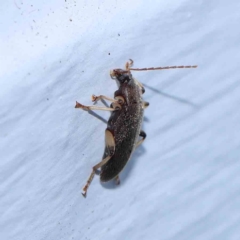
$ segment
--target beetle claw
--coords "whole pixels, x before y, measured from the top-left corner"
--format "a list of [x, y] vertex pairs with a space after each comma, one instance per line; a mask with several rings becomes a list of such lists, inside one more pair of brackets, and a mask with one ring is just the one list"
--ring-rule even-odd
[[86, 192], [82, 192], [83, 197], [86, 198], [86, 194], [87, 196]]
[[75, 109], [76, 108], [80, 108], [84, 110], [87, 110], [88, 112], [89, 108], [89, 107], [83, 105], [76, 101]]
[[99, 100], [97, 96], [96, 95], [92, 95], [91, 99], [92, 97], [92, 102], [97, 102]]
[[82, 108], [83, 105], [76, 101], [75, 109], [76, 108]]
[[81, 193], [82, 193], [83, 197], [85, 197], [86, 199], [87, 191], [87, 187], [88, 189], [87, 184], [83, 189]]

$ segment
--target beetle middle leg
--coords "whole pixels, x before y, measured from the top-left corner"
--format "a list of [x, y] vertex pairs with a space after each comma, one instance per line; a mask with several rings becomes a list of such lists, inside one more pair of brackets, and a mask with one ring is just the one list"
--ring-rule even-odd
[[97, 114], [93, 111], [91, 110], [100, 110], [109, 111], [113, 111], [121, 109], [121, 107], [120, 103], [116, 102], [118, 101], [116, 99], [115, 102], [112, 103], [110, 107], [106, 107], [90, 106], [86, 106], [81, 104], [77, 102], [76, 103], [75, 108], [80, 108], [84, 110], [89, 111], [87, 112], [100, 120], [106, 124], [107, 124], [107, 121], [103, 118]]
[[87, 111], [92, 110], [100, 110], [109, 111], [113, 111], [116, 109], [109, 107], [105, 107], [91, 106], [86, 106], [81, 104], [77, 102], [76, 103], [75, 108], [80, 108]]
[[[75, 109], [76, 108], [80, 108], [87, 111], [92, 110], [100, 110], [109, 111], [113, 111], [121, 109], [121, 103], [120, 105], [119, 100], [111, 99], [114, 100], [111, 105], [110, 107], [105, 107], [91, 106], [87, 106], [83, 105], [76, 101]], [[99, 97], [100, 98], [102, 95], [99, 96]], [[104, 95], [103, 97], [105, 97]], [[97, 96], [96, 98], [98, 98]], [[110, 99], [109, 97], [108, 99]]]
[[106, 128], [105, 135], [105, 144], [108, 152], [108, 156], [107, 156], [100, 162], [94, 166], [92, 171], [88, 179], [86, 184], [83, 189], [82, 194], [85, 198], [87, 194], [87, 191], [93, 179], [95, 174], [96, 174], [98, 169], [100, 168], [110, 160], [113, 155], [115, 151], [115, 141], [112, 133], [107, 129]]
[[141, 144], [142, 144], [146, 137], [147, 136], [145, 132], [141, 130], [139, 136], [143, 138], [142, 139], [138, 141], [135, 148], [136, 148]]

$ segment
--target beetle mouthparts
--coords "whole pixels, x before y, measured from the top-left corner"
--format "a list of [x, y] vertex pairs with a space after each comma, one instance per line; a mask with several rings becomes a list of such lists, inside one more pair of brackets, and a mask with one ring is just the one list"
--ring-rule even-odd
[[114, 79], [116, 78], [115, 73], [114, 71], [116, 70], [110, 70], [110, 76], [113, 80]]
[[110, 71], [110, 75], [112, 79], [115, 79], [119, 76], [125, 74], [127, 74], [131, 71], [128, 70], [118, 69], [114, 69]]

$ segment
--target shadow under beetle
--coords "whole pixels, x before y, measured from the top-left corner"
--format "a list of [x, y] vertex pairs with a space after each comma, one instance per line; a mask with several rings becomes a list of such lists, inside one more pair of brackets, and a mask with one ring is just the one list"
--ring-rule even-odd
[[[102, 160], [94, 166], [85, 186], [83, 187], [82, 195], [86, 197], [88, 189], [93, 179], [95, 174], [98, 174], [98, 169], [101, 168], [100, 173], [100, 181], [105, 182], [115, 178], [117, 184], [120, 184], [119, 174], [125, 166], [134, 150], [143, 142], [146, 137], [146, 133], [141, 129], [144, 110], [150, 103], [143, 101], [142, 96], [145, 90], [142, 84], [132, 77], [131, 70], [137, 71], [156, 70], [183, 68], [195, 68], [198, 66], [176, 66], [152, 68], [132, 68], [133, 62], [130, 58], [130, 62], [127, 62], [125, 66], [125, 70], [121, 69], [113, 69], [110, 73], [111, 78], [116, 80], [119, 87], [117, 91], [114, 94], [114, 98], [107, 97], [103, 95], [98, 96], [92, 95], [92, 101], [96, 102], [99, 100], [106, 100], [111, 102], [110, 107], [86, 106], [76, 102], [75, 108], [80, 108], [87, 111], [94, 110], [99, 110], [110, 111], [111, 115], [107, 123], [107, 127], [105, 131], [105, 148]], [[139, 141], [139, 135], [141, 138]]]

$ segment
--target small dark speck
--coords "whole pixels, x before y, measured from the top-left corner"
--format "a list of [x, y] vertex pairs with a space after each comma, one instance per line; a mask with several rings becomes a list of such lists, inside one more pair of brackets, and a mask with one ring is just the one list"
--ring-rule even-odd
[[110, 53], [107, 54], [110, 55]]
[[83, 70], [82, 72], [84, 72]]
[[47, 97], [47, 102], [49, 100]]
[[68, 20], [72, 21], [72, 19], [70, 19]]
[[120, 36], [120, 34], [117, 35]]

